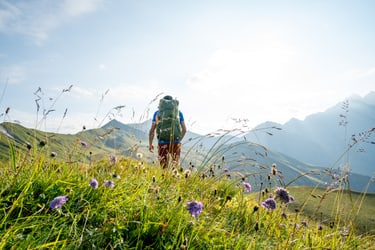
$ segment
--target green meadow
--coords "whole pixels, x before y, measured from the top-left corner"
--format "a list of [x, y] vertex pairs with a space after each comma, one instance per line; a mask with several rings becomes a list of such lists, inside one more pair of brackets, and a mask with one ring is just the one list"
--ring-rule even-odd
[[[375, 198], [373, 194], [351, 192], [348, 183], [329, 185], [325, 188], [311, 187], [277, 186], [279, 176], [275, 167], [269, 166], [270, 173], [258, 173], [265, 182], [259, 187], [250, 187], [252, 183], [245, 176], [216, 165], [190, 166], [178, 166], [170, 165], [168, 169], [161, 169], [157, 163], [147, 163], [142, 154], [135, 152], [131, 157], [109, 155], [93, 159], [94, 147], [81, 140], [66, 141], [60, 148], [59, 154], [65, 152], [67, 156], [65, 160], [56, 157], [58, 153], [52, 154], [47, 147], [54, 142], [50, 136], [43, 144], [39, 140], [23, 146], [17, 146], [9, 139], [9, 160], [1, 161], [0, 172], [0, 195], [0, 249], [370, 249], [375, 247]], [[201, 204], [203, 207], [192, 207], [192, 203]], [[280, 187], [284, 194], [277, 193]]]

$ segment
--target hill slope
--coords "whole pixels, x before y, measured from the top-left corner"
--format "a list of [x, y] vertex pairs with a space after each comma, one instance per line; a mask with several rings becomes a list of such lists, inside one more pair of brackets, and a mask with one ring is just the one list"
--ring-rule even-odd
[[[219, 136], [202, 136], [189, 132], [183, 141], [182, 164], [185, 168], [193, 165], [204, 170], [208, 170], [219, 166], [244, 175], [254, 175], [254, 173], [270, 173], [272, 164], [276, 164], [278, 173], [282, 178], [284, 184], [310, 186], [320, 185], [321, 186], [331, 182], [330, 177], [341, 174], [334, 172], [323, 175], [324, 169], [312, 164], [306, 164], [284, 154], [270, 150], [261, 145], [226, 134]], [[137, 153], [142, 153], [144, 160], [148, 162], [156, 162], [156, 155], [148, 152], [148, 137], [145, 129], [139, 129], [134, 125], [129, 125], [113, 120], [101, 128], [82, 131], [74, 135], [54, 134], [25, 128], [17, 124], [9, 123], [1, 123], [2, 132], [0, 136], [0, 156], [4, 159], [9, 159], [9, 143], [13, 143], [16, 148], [27, 150], [27, 143], [31, 143], [33, 150], [43, 151], [48, 158], [53, 151], [57, 154], [57, 158], [70, 162], [82, 160], [82, 155], [89, 162], [108, 157], [112, 155], [136, 157]], [[357, 174], [351, 174], [349, 178], [352, 190], [364, 191], [371, 178]], [[375, 185], [370, 185], [368, 192], [375, 192]], [[81, 146], [81, 142], [87, 143], [88, 147]], [[254, 183], [260, 184], [260, 180], [254, 179]]]

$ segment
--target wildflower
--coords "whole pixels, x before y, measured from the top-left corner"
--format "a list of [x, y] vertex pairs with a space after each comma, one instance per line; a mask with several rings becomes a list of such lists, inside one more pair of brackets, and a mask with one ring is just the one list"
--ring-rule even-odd
[[138, 159], [142, 159], [143, 158], [143, 154], [139, 152], [136, 154], [136, 156]]
[[97, 189], [98, 187], [98, 181], [94, 178], [93, 177], [90, 181], [90, 185], [93, 189]]
[[203, 204], [201, 202], [193, 201], [189, 201], [187, 205], [188, 205], [187, 209], [193, 217], [197, 217], [202, 211], [203, 207]]
[[277, 170], [275, 162], [273, 165], [272, 163], [271, 171], [273, 175], [276, 175], [277, 174]]
[[184, 174], [186, 179], [187, 178], [191, 175], [191, 172], [188, 168], [187, 170], [185, 170]]
[[44, 141], [40, 141], [39, 144], [40, 147], [43, 147], [48, 143]]
[[119, 175], [116, 173], [115, 172], [112, 176], [113, 178], [120, 179], [121, 178], [120, 175]]
[[242, 181], [242, 185], [245, 187], [246, 191], [247, 192], [251, 192], [251, 188], [252, 188], [250, 184], [251, 183], [243, 182]]
[[257, 212], [259, 210], [259, 206], [257, 205], [256, 204], [253, 208], [253, 213]]
[[88, 143], [84, 141], [80, 141], [80, 143], [83, 147], [88, 148]]
[[276, 209], [276, 201], [274, 199], [270, 198], [266, 199], [263, 203], [262, 201], [261, 206], [269, 210], [273, 210]]
[[114, 182], [110, 180], [105, 180], [104, 183], [105, 186], [108, 187], [113, 188], [114, 186]]
[[178, 175], [178, 170], [174, 168], [172, 168], [172, 176], [175, 177]]
[[52, 210], [57, 208], [61, 208], [68, 200], [69, 199], [65, 196], [58, 196], [54, 198], [50, 203], [50, 207]]
[[110, 155], [109, 158], [109, 160], [111, 164], [115, 164], [117, 161], [117, 156], [115, 155]]
[[306, 227], [308, 226], [306, 221], [302, 221], [301, 224]]
[[51, 152], [50, 156], [52, 157], [56, 157], [57, 155], [57, 153], [55, 152]]
[[293, 203], [294, 199], [292, 196], [292, 199], [291, 199], [287, 190], [283, 188], [280, 187], [275, 190], [276, 198], [280, 198], [281, 202], [286, 204], [292, 201]]

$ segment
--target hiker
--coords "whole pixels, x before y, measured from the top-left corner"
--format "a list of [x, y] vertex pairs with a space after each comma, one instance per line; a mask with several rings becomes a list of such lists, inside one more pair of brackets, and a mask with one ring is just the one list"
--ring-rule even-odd
[[171, 96], [167, 95], [162, 98], [159, 103], [158, 110], [154, 114], [152, 120], [152, 124], [149, 133], [149, 151], [154, 152], [153, 142], [155, 131], [156, 130], [158, 142], [158, 155], [160, 164], [162, 168], [167, 168], [170, 162], [177, 165], [179, 164], [181, 149], [181, 142], [186, 132], [186, 126], [184, 120], [183, 114], [178, 108], [179, 103], [178, 100], [172, 98]]

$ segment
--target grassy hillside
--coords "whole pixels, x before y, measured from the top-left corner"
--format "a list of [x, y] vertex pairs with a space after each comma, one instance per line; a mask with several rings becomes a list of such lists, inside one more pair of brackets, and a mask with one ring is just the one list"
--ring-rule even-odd
[[[148, 138], [144, 127], [123, 124], [113, 119], [101, 128], [89, 130], [85, 130], [73, 135], [49, 133], [26, 128], [14, 123], [1, 123], [0, 128], [2, 132], [0, 136], [0, 158], [4, 160], [10, 159], [9, 142], [17, 149], [26, 152], [44, 154], [46, 158], [53, 154], [56, 159], [68, 162], [84, 162], [89, 163], [107, 157], [127, 156], [135, 158], [138, 153], [142, 154], [144, 162], [152, 163], [157, 161], [156, 155], [148, 152]], [[282, 186], [291, 181], [291, 185], [304, 186], [322, 185], [330, 181], [333, 176], [341, 173], [327, 173], [325, 169], [303, 163], [282, 154], [270, 151], [263, 146], [241, 138], [242, 131], [219, 131], [210, 135], [202, 136], [189, 132], [183, 142], [181, 163], [185, 168], [193, 165], [198, 168], [219, 166], [254, 177], [254, 173], [261, 173], [265, 175], [270, 172], [272, 164], [276, 163]], [[371, 177], [350, 173], [349, 178], [351, 190], [363, 192], [375, 192], [375, 184], [373, 183], [366, 189]], [[254, 183], [259, 186], [260, 180], [253, 178]], [[82, 147], [81, 143], [85, 143], [88, 147]]]
[[[0, 133], [0, 157], [5, 160], [9, 158], [9, 143], [11, 143], [15, 148], [25, 152], [29, 150], [35, 153], [42, 153], [46, 156], [50, 156], [52, 152], [55, 152], [55, 158], [69, 162], [76, 161], [99, 159], [110, 154], [116, 154], [129, 156], [136, 155], [137, 147], [140, 143], [138, 138], [130, 131], [118, 133], [116, 127], [101, 128], [90, 130], [84, 130], [74, 135], [68, 134], [60, 134], [44, 132], [39, 130], [29, 129], [14, 123], [2, 123], [1, 126], [6, 133]], [[82, 144], [86, 145], [88, 147], [82, 147]]]
[[333, 227], [345, 227], [345, 225], [348, 221], [356, 226], [357, 233], [364, 233], [369, 232], [375, 235], [375, 194], [367, 194], [355, 192], [349, 192], [345, 190], [325, 189], [321, 188], [303, 187], [290, 187], [289, 191], [295, 195], [296, 202], [295, 202], [288, 207], [291, 213], [297, 209], [301, 211], [303, 215], [314, 220], [318, 219], [328, 226]]
[[[374, 196], [352, 193], [350, 202], [346, 193], [337, 190], [334, 184], [331, 189], [316, 189], [305, 187], [282, 187], [278, 186], [280, 176], [275, 168], [272, 173], [257, 173], [245, 176], [222, 167], [207, 165], [198, 170], [193, 165], [187, 168], [172, 166], [165, 170], [160, 169], [157, 165], [146, 164], [141, 156], [137, 159], [127, 157], [111, 160], [106, 156], [101, 159], [87, 161], [87, 155], [80, 152], [94, 150], [96, 146], [77, 144], [77, 138], [72, 138], [70, 143], [66, 138], [66, 150], [75, 157], [76, 161], [66, 161], [48, 155], [37, 145], [38, 150], [23, 151], [16, 149], [10, 152], [11, 159], [0, 163], [0, 207], [2, 215], [0, 219], [0, 249], [368, 249], [375, 244], [375, 233], [372, 229], [374, 202]], [[255, 179], [266, 180], [259, 185], [255, 183]], [[87, 140], [91, 137], [83, 137], [79, 140]]]

